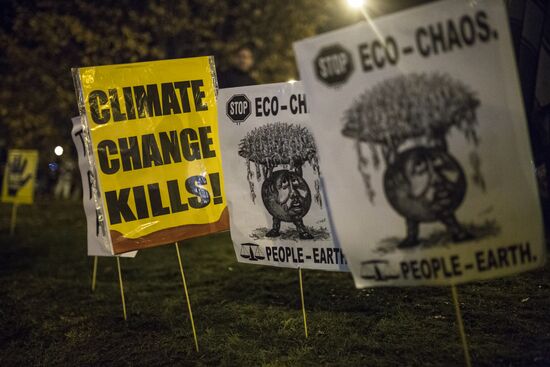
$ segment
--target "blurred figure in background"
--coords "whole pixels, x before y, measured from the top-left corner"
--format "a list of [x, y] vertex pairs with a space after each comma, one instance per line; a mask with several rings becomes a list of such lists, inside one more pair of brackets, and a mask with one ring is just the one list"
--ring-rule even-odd
[[54, 190], [54, 197], [57, 199], [69, 199], [71, 195], [72, 186], [73, 178], [73, 172], [75, 168], [75, 165], [71, 159], [64, 158], [62, 162], [59, 169], [59, 175]]
[[252, 45], [246, 44], [236, 49], [231, 58], [231, 67], [226, 70], [220, 72], [218, 76], [219, 88], [228, 88], [241, 86], [256, 85], [257, 81], [249, 74], [254, 65], [254, 57]]

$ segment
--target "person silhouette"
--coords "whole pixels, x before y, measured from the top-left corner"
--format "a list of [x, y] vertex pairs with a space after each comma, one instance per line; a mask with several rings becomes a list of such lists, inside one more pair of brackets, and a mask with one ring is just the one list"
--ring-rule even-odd
[[228, 88], [242, 86], [256, 85], [257, 81], [249, 74], [255, 63], [253, 49], [251, 45], [245, 44], [238, 47], [232, 55], [231, 60], [231, 67], [219, 73], [218, 82], [220, 88]]

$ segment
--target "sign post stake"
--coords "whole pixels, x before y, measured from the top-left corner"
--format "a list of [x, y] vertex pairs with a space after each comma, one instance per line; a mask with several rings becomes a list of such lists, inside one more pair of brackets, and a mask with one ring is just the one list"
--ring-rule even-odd
[[307, 320], [305, 306], [304, 298], [303, 285], [302, 273], [302, 269], [300, 267], [298, 268], [299, 272], [299, 281], [301, 298], [301, 302], [303, 318], [305, 337], [306, 338], [308, 338], [308, 333]]
[[119, 285], [120, 287], [121, 297], [123, 309], [123, 316], [125, 321], [127, 320], [127, 316], [126, 309], [124, 291], [123, 284], [119, 258], [120, 257], [116, 256], [117, 267], [118, 271]]
[[463, 321], [458, 300], [458, 293], [455, 285], [454, 284], [451, 286], [453, 301], [455, 308], [457, 322], [463, 348], [464, 355], [465, 361], [467, 367], [471, 367], [471, 359], [465, 332], [464, 327]]
[[12, 208], [10, 224], [10, 235], [13, 235], [15, 230], [16, 221], [17, 213], [17, 209], [18, 205], [17, 202], [14, 202]]
[[182, 264], [179, 248], [178, 243], [177, 241], [175, 244], [181, 275], [182, 277], [182, 281], [186, 298], [189, 314], [192, 330], [195, 344], [195, 348], [198, 353], [199, 349], [197, 336], [193, 317], [191, 305], [189, 296], [185, 277]]
[[95, 291], [96, 283], [97, 268], [98, 260], [98, 256], [94, 256], [93, 268], [92, 277], [92, 282], [91, 289], [93, 293]]

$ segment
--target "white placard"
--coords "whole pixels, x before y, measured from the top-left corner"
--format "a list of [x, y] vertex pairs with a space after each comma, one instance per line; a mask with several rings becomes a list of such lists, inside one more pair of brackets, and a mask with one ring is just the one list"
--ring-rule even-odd
[[310, 126], [318, 145], [321, 165], [335, 233], [346, 254], [357, 287], [396, 285], [443, 285], [504, 276], [543, 266], [546, 257], [541, 213], [531, 158], [531, 151], [505, 9], [502, 1], [452, 1], [434, 3], [375, 20], [370, 25], [366, 22], [295, 43], [295, 47], [300, 73], [310, 105]]
[[218, 101], [219, 125], [226, 194], [230, 215], [231, 235], [238, 261], [249, 263], [284, 267], [347, 271], [347, 264], [340, 248], [333, 240], [320, 184], [320, 170], [317, 157], [317, 149], [312, 135], [305, 126], [308, 117], [306, 99], [300, 82], [223, 89], [219, 90]]

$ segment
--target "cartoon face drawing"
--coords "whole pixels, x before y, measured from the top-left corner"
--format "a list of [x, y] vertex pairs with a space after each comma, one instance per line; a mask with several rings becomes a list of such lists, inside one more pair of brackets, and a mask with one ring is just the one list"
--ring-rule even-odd
[[[385, 195], [391, 207], [406, 220], [407, 236], [398, 244], [401, 248], [419, 246], [419, 223], [439, 221], [444, 224], [454, 243], [473, 239], [472, 235], [456, 219], [455, 212], [463, 202], [466, 192], [466, 178], [460, 163], [451, 155], [447, 136], [452, 128], [463, 134], [467, 142], [476, 148], [480, 142], [477, 132], [477, 120], [476, 111], [480, 104], [475, 92], [460, 80], [445, 73], [412, 73], [397, 76], [380, 82], [362, 94], [344, 114], [345, 125], [341, 134], [355, 140], [359, 161], [358, 167], [364, 182], [369, 200], [373, 204], [375, 194], [368, 169], [371, 165], [378, 170], [382, 158], [386, 165], [383, 181]], [[473, 161], [477, 167], [477, 183], [484, 188], [485, 184], [479, 169], [480, 161], [474, 151]], [[370, 155], [365, 154], [361, 147], [363, 143], [369, 146]], [[412, 142], [413, 148], [406, 148]]]
[[273, 227], [267, 234], [268, 237], [275, 237], [279, 235], [280, 221], [290, 222], [295, 224], [302, 239], [312, 239], [301, 219], [307, 214], [311, 206], [311, 192], [305, 180], [296, 172], [283, 169], [283, 170], [274, 171], [264, 182], [262, 186], [262, 199], [265, 206], [268, 211], [273, 217]]
[[286, 170], [274, 171], [271, 177], [265, 180], [262, 186], [262, 198], [266, 208], [271, 215], [283, 221], [289, 222], [293, 222], [300, 219], [306, 215], [311, 205], [311, 193], [307, 184], [303, 178], [294, 172]]
[[459, 242], [468, 240], [473, 238], [456, 219], [455, 212], [463, 201], [466, 191], [466, 179], [460, 164], [447, 152], [438, 148], [414, 147], [398, 154], [393, 162], [389, 164], [384, 175], [384, 189], [386, 197], [393, 208], [406, 219], [407, 237], [399, 244], [402, 248], [415, 246], [420, 243], [418, 236], [420, 223], [440, 221], [446, 226], [454, 241]]
[[397, 156], [396, 161], [387, 168], [384, 177], [384, 187], [386, 196], [392, 207], [402, 216], [420, 222], [430, 222], [439, 220], [444, 216], [451, 215], [463, 201], [466, 190], [466, 180], [462, 169], [456, 160], [449, 154], [441, 150], [422, 147], [417, 147], [405, 151]]
[[[303, 218], [309, 212], [313, 199], [322, 208], [322, 203], [320, 189], [320, 172], [317, 154], [317, 149], [311, 132], [301, 125], [281, 122], [267, 124], [257, 127], [250, 131], [240, 140], [238, 154], [246, 159], [247, 175], [252, 201], [256, 199], [254, 177], [259, 182], [263, 179], [261, 190], [261, 195], [264, 206], [271, 215], [273, 222], [272, 228], [266, 233], [264, 237], [277, 237], [281, 235], [280, 228], [282, 221], [294, 224], [300, 239], [314, 239], [303, 222]], [[307, 163], [312, 168], [313, 174], [317, 176], [314, 180], [313, 195], [303, 175], [303, 168]], [[295, 236], [296, 232], [291, 235]]]

